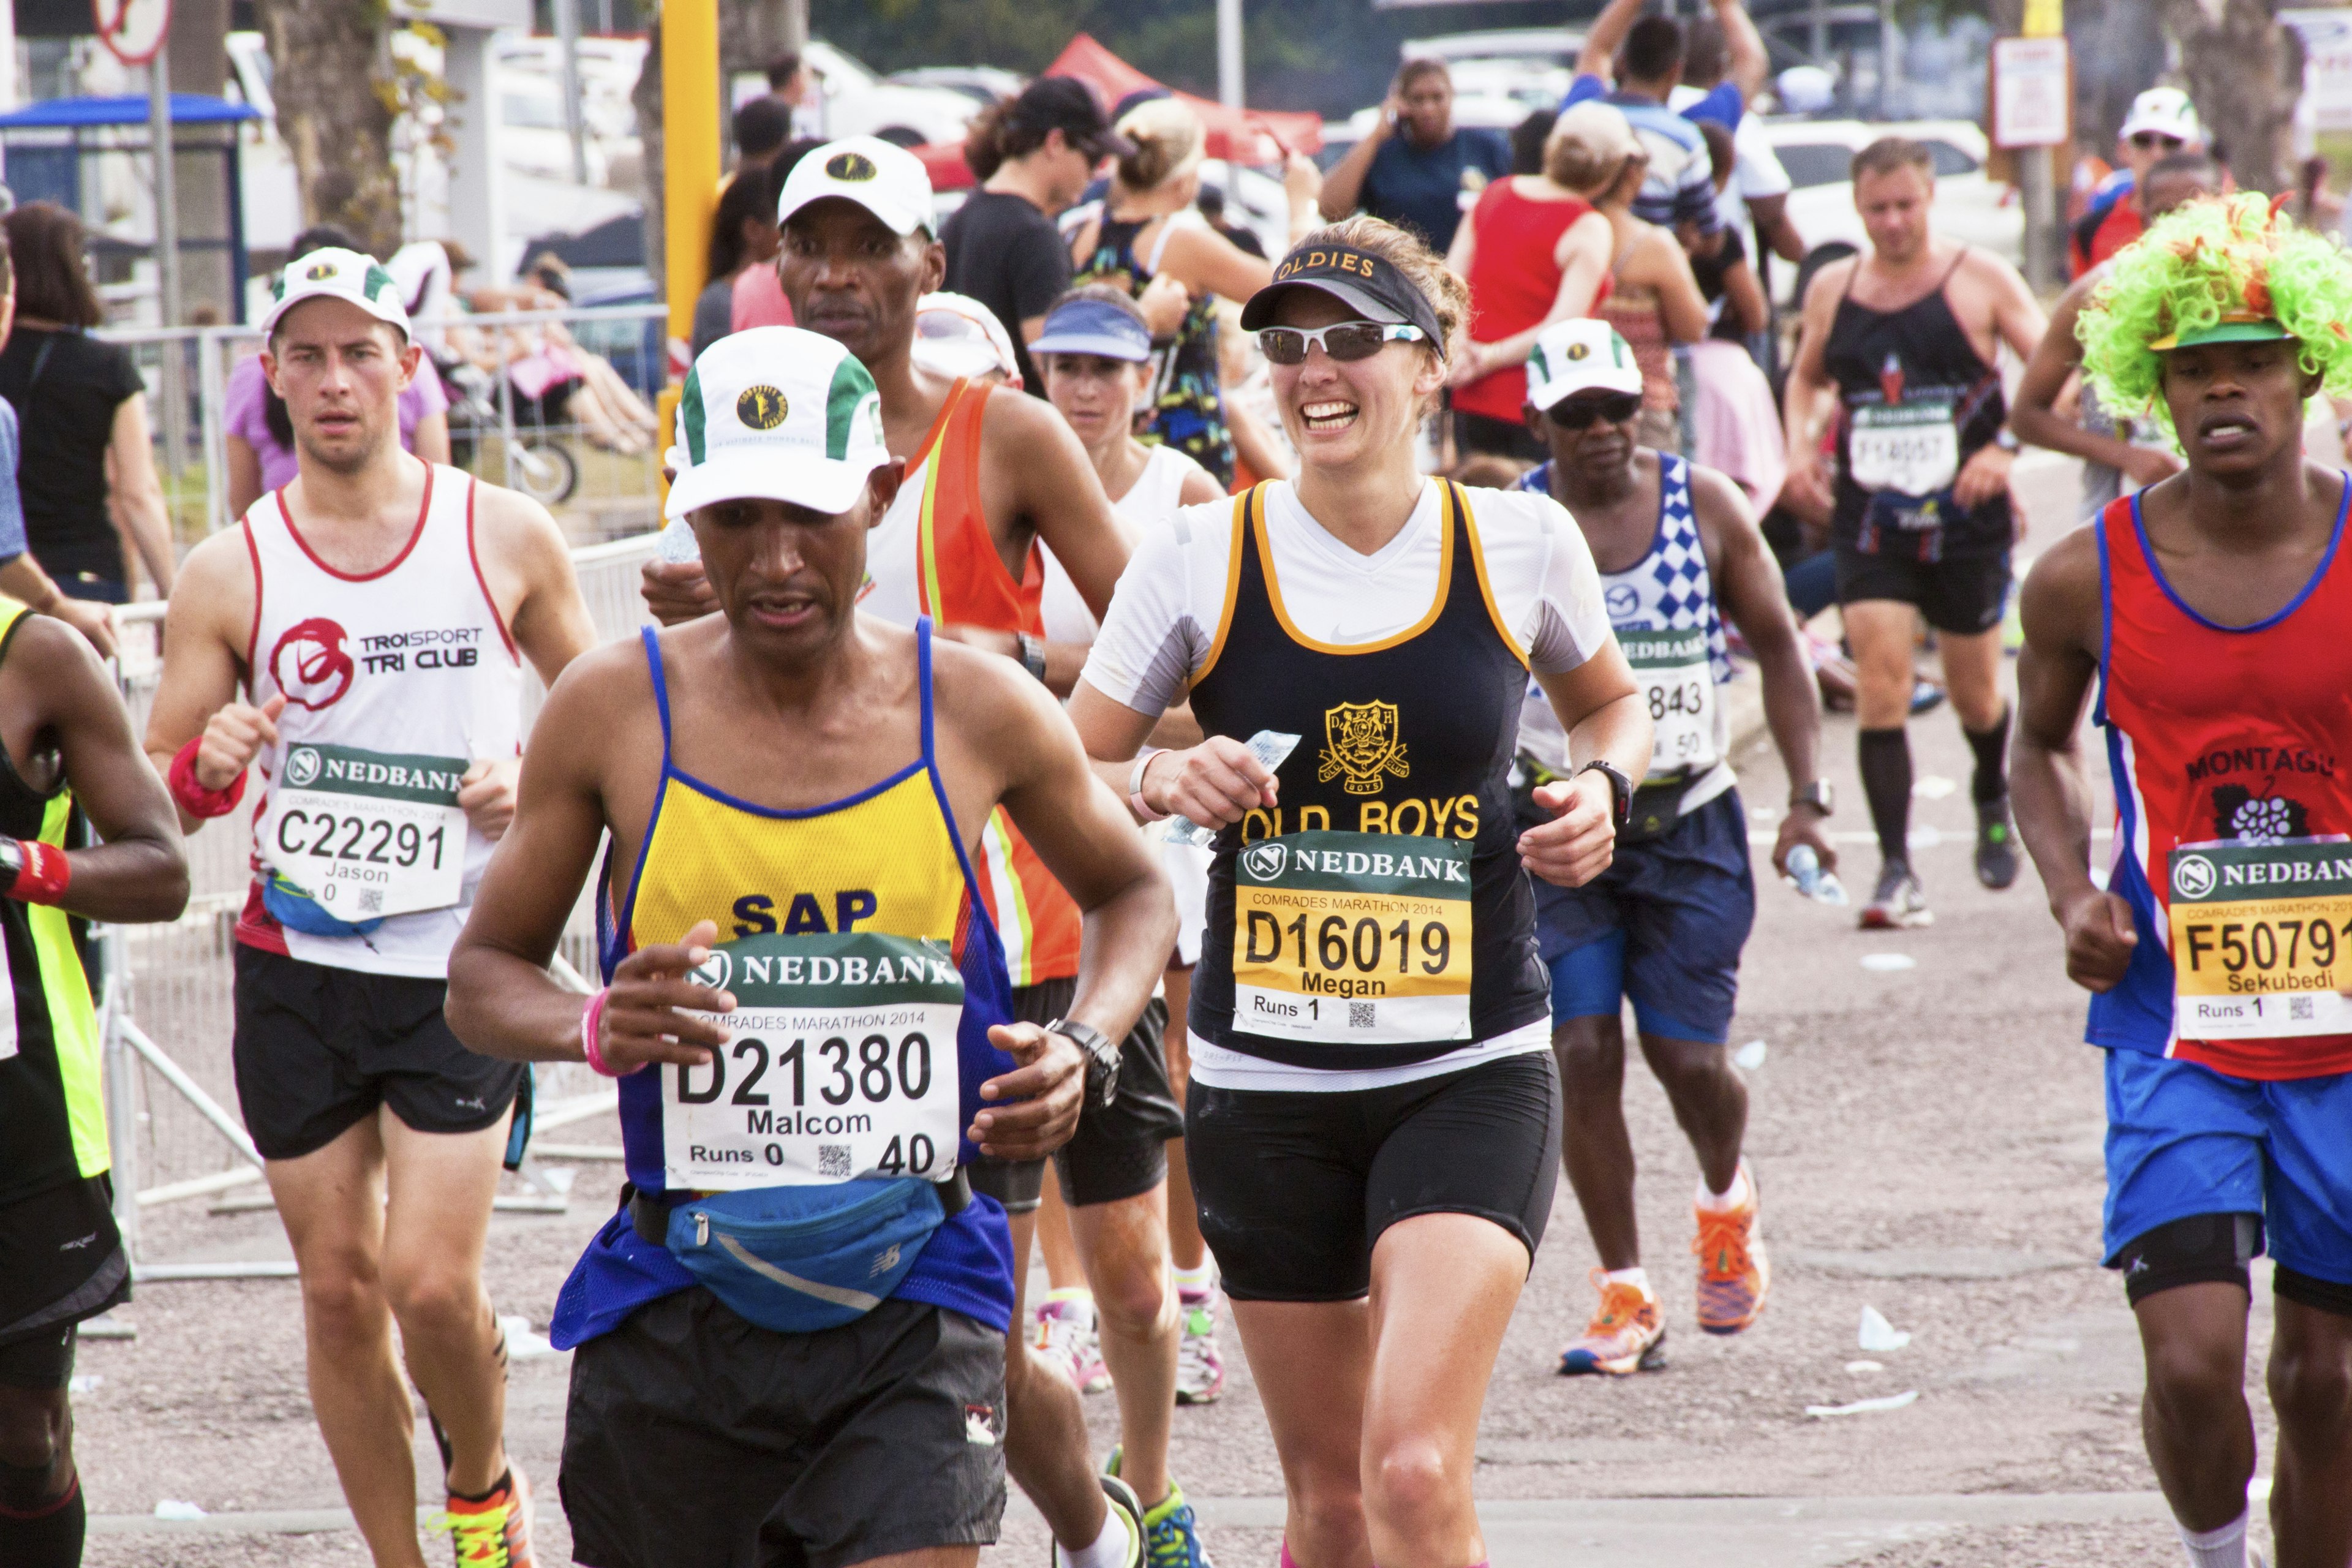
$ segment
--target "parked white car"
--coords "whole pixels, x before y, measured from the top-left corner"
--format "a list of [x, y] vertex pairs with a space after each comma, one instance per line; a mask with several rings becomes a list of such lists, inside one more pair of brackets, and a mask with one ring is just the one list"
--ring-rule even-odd
[[821, 40], [813, 40], [803, 49], [803, 63], [820, 85], [824, 134], [830, 139], [867, 133], [904, 146], [958, 142], [982, 104], [976, 96], [949, 87], [908, 85], [882, 79], [869, 68], [840, 49]]
[[[1767, 133], [1793, 185], [1786, 211], [1811, 252], [1826, 244], [1865, 248], [1868, 237], [1854, 205], [1850, 166], [1855, 152], [1885, 136], [1902, 135], [1924, 143], [1934, 159], [1937, 176], [1931, 221], [1936, 232], [1990, 250], [2015, 264], [2021, 257], [2023, 216], [2012, 185], [1989, 178], [1984, 169], [1988, 142], [1982, 128], [1964, 121], [1869, 122], [1850, 120], [1768, 120]], [[1793, 269], [1775, 268], [1773, 276], [1792, 290]]]

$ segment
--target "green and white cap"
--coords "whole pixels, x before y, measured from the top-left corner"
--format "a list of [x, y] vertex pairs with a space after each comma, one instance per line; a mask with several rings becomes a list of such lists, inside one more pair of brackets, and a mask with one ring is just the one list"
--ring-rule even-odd
[[1638, 395], [1643, 389], [1643, 375], [1629, 344], [1607, 321], [1592, 318], [1570, 318], [1553, 322], [1540, 333], [1527, 360], [1527, 405], [1541, 412], [1576, 393], [1593, 390]]
[[667, 454], [675, 473], [665, 512], [672, 520], [720, 501], [748, 498], [775, 500], [835, 515], [851, 510], [873, 469], [888, 462], [877, 391], [865, 366], [838, 342], [817, 333], [790, 327], [761, 327], [722, 337], [701, 354], [687, 378], [677, 413], [678, 443]]
[[311, 251], [289, 262], [281, 271], [272, 291], [272, 304], [259, 325], [266, 340], [289, 310], [307, 300], [323, 297], [342, 299], [408, 335], [410, 323], [398, 284], [388, 270], [370, 256], [334, 247]]

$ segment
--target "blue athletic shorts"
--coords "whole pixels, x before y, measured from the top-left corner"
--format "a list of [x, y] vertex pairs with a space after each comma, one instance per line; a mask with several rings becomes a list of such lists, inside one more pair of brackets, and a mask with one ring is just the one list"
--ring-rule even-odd
[[1641, 1032], [1668, 1038], [1724, 1044], [1735, 1008], [1738, 961], [1755, 917], [1755, 889], [1749, 863], [1747, 819], [1736, 787], [1684, 816], [1673, 829], [1654, 841], [1618, 847], [1611, 868], [1584, 887], [1567, 889], [1537, 879], [1538, 930], [1541, 953], [1549, 971], [1554, 1026], [1576, 1016], [1618, 1016], [1624, 998], [1631, 997]]
[[2289, 1080], [2252, 1080], [2225, 1076], [2202, 1066], [2130, 1048], [2108, 1048], [2105, 1073], [2107, 1194], [2103, 1241], [2109, 1264], [2131, 1240], [2173, 1220], [2197, 1215], [2245, 1213], [2262, 1215], [2269, 1254], [2278, 1264], [2321, 1280], [2352, 1285], [2352, 1073]]

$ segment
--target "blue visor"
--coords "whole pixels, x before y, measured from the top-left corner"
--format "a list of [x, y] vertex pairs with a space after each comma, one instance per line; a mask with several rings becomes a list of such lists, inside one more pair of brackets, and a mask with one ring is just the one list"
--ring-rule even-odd
[[1114, 305], [1100, 300], [1076, 300], [1054, 309], [1046, 318], [1042, 337], [1028, 345], [1029, 354], [1072, 353], [1088, 354], [1137, 363], [1148, 361], [1153, 353], [1149, 331], [1138, 319]]

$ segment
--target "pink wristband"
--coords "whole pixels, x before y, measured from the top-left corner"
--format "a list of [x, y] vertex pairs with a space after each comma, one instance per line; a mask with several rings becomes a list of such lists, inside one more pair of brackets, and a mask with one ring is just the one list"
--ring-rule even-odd
[[600, 1042], [601, 1019], [611, 991], [609, 986], [598, 990], [588, 998], [582, 1016], [581, 1029], [583, 1052], [588, 1065], [600, 1075], [617, 1079], [641, 1069], [645, 1064], [625, 1071], [612, 1068], [604, 1058]]

